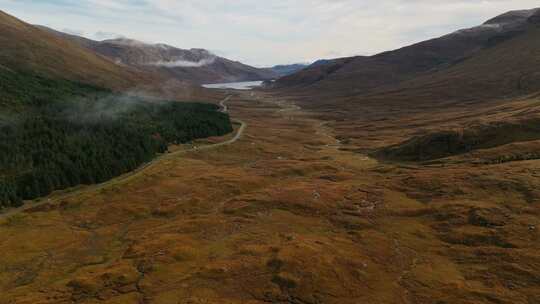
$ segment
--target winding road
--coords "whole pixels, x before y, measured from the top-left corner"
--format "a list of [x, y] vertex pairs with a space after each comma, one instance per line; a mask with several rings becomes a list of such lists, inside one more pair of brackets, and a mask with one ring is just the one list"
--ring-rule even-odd
[[[199, 151], [205, 151], [232, 144], [239, 140], [241, 138], [247, 127], [246, 123], [237, 119], [231, 119], [232, 122], [240, 125], [234, 137], [226, 141], [218, 143], [199, 146], [195, 146], [191, 148], [177, 151], [162, 155], [134, 170], [119, 176], [108, 181], [100, 184], [85, 186], [81, 189], [79, 188], [75, 188], [71, 190], [62, 190], [67, 192], [65, 193], [53, 196], [55, 198], [45, 198], [41, 201], [36, 203], [28, 202], [18, 208], [10, 208], [0, 213], [0, 220], [5, 219], [28, 210], [49, 204], [55, 203], [83, 193], [102, 189], [113, 184], [131, 179], [139, 175], [152, 166], [162, 161], [173, 158], [185, 153]], [[219, 105], [221, 106], [220, 112], [224, 113], [228, 113], [228, 107], [226, 103], [233, 96], [230, 95], [220, 101]]]
[[229, 112], [228, 111], [228, 106], [226, 104], [227, 100], [228, 102], [232, 96], [230, 95], [228, 96], [224, 99], [222, 101], [221, 100], [219, 104], [221, 108], [220, 112], [225, 113]]

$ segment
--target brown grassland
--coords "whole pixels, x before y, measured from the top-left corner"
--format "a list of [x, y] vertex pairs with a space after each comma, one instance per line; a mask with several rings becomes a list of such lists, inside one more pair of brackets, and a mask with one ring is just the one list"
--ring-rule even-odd
[[429, 128], [444, 129], [471, 122], [481, 114], [487, 121], [522, 115], [535, 116], [540, 102], [534, 98], [492, 103], [482, 109], [461, 107], [444, 111], [434, 109], [393, 116], [390, 120], [375, 114], [379, 111], [389, 114], [389, 108], [365, 107], [364, 116], [355, 123], [346, 122], [333, 112], [305, 111], [283, 97], [258, 92], [236, 94], [227, 102], [232, 116], [248, 124], [243, 136], [234, 144], [163, 158], [131, 178], [117, 180], [100, 187], [76, 189], [73, 195], [54, 194], [43, 205], [0, 219], [0, 303], [341, 303], [540, 303], [540, 160], [507, 157], [516, 154], [523, 156], [540, 145], [540, 141], [532, 140], [493, 147], [423, 163], [379, 161], [367, 156], [367, 148], [398, 143]]
[[[432, 57], [432, 47], [393, 52], [397, 60], [359, 59], [349, 68], [339, 71], [345, 61], [299, 74], [299, 83], [322, 79], [317, 84], [266, 91], [244, 92], [214, 92], [178, 81], [166, 81], [162, 76], [113, 65], [111, 61], [86, 49], [0, 12], [0, 68], [28, 70], [121, 90], [132, 88], [170, 99], [220, 102], [231, 93], [227, 106], [232, 117], [243, 124], [236, 127], [236, 134], [196, 142], [194, 146], [180, 146], [141, 169], [106, 183], [64, 191], [0, 214], [0, 304], [113, 303], [137, 304], [288, 303], [302, 304], [411, 303], [466, 304], [475, 303], [540, 304], [540, 37], [539, 10], [520, 33], [482, 49], [465, 44], [446, 66], [432, 69], [439, 58], [417, 65]], [[383, 62], [386, 74], [373, 78]], [[386, 77], [400, 71], [406, 72], [396, 79]], [[375, 63], [363, 70], [366, 60]], [[444, 44], [441, 50], [455, 52]]]

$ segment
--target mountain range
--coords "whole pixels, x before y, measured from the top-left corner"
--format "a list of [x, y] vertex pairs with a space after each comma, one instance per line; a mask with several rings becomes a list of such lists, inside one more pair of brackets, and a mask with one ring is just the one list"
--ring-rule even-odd
[[93, 52], [109, 59], [118, 65], [132, 67], [140, 70], [158, 73], [167, 77], [199, 84], [233, 82], [267, 80], [279, 77], [281, 75], [270, 68], [257, 68], [218, 56], [205, 49], [181, 49], [165, 44], [151, 44], [131, 39], [121, 38], [97, 41], [57, 31], [45, 27], [39, 26], [58, 36], [76, 43]]
[[58, 31], [44, 26], [28, 24], [0, 11], [0, 38], [5, 46], [0, 58], [4, 65], [13, 65], [19, 69], [23, 67], [36, 70], [41, 70], [50, 75], [65, 76], [85, 82], [112, 87], [129, 87], [138, 84], [171, 79], [194, 84], [198, 84], [267, 80], [275, 79], [298, 71], [307, 66], [303, 64], [283, 65], [267, 68], [257, 68], [218, 56], [205, 49], [181, 49], [165, 44], [151, 44], [131, 39], [121, 38], [98, 41]]

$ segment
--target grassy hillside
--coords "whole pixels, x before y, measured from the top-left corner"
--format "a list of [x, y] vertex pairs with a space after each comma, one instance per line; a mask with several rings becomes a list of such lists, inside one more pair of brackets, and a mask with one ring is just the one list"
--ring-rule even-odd
[[[358, 98], [368, 95], [379, 95], [386, 92], [396, 91], [398, 95], [403, 95], [402, 88], [411, 86], [425, 89], [421, 96], [441, 92], [448, 95], [443, 97], [461, 97], [468, 98], [470, 91], [481, 91], [486, 96], [494, 97], [506, 92], [499, 90], [492, 91], [501, 81], [504, 87], [512, 91], [529, 91], [535, 88], [535, 76], [518, 74], [524, 69], [526, 74], [535, 64], [527, 66], [524, 62], [536, 62], [537, 58], [538, 25], [536, 19], [540, 14], [540, 10], [529, 10], [519, 14], [511, 12], [492, 19], [479, 26], [458, 31], [444, 36], [369, 57], [352, 57], [347, 59], [331, 60], [278, 80], [277, 87], [292, 92], [338, 98]], [[466, 85], [468, 91], [456, 90]], [[522, 82], [518, 87], [509, 83]], [[415, 94], [409, 94], [408, 98], [415, 98]]]
[[110, 60], [95, 54], [77, 44], [58, 37], [48, 32], [19, 20], [5, 13], [0, 10], [0, 43], [2, 47], [0, 51], [0, 65], [7, 68], [29, 70], [56, 78], [69, 79], [112, 88], [125, 88], [133, 86], [140, 82], [151, 79], [134, 70], [130, 70], [116, 65]]
[[449, 156], [462, 154], [476, 150], [493, 148], [510, 144], [516, 142], [526, 142], [540, 140], [540, 118], [535, 118], [512, 123], [507, 121], [473, 126], [460, 130], [452, 130], [433, 132], [420, 136], [412, 138], [398, 145], [387, 147], [376, 152], [374, 156], [393, 160], [416, 161], [423, 161], [443, 158]]
[[400, 95], [419, 96], [427, 101], [456, 100], [476, 100], [480, 101], [495, 98], [501, 98], [532, 94], [540, 91], [540, 72], [538, 68], [540, 64], [540, 26], [536, 24], [531, 24], [525, 33], [492, 47], [487, 48], [468, 58], [446, 69], [424, 75], [403, 83], [397, 89], [388, 91], [388, 95]]
[[311, 85], [327, 78], [332, 74], [338, 71], [347, 64], [361, 57], [349, 57], [347, 58], [342, 58], [330, 60], [318, 61], [306, 68], [294, 73], [285, 76], [278, 79], [276, 83], [279, 88], [284, 89], [290, 89], [299, 88]]

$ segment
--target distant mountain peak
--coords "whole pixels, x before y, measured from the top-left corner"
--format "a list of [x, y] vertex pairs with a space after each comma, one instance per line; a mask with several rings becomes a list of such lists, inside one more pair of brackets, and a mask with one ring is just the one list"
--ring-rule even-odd
[[493, 33], [505, 33], [523, 29], [530, 20], [529, 19], [539, 13], [540, 13], [540, 8], [536, 8], [534, 9], [510, 11], [488, 20], [481, 25], [456, 31], [448, 35], [479, 35]]

